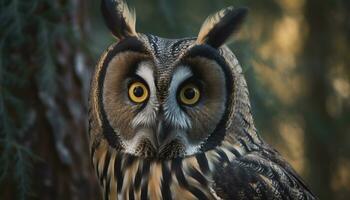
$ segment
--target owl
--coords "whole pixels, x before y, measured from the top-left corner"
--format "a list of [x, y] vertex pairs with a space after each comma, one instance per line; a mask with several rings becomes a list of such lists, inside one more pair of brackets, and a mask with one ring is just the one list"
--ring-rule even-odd
[[253, 121], [247, 85], [238, 60], [225, 43], [238, 30], [246, 15], [248, 9], [228, 7], [207, 18], [204, 22], [197, 36], [178, 39], [169, 39], [137, 32], [135, 28], [135, 15], [122, 0], [102, 0], [101, 7], [103, 16], [108, 28], [118, 40], [105, 51], [98, 62], [92, 79], [89, 103], [89, 130], [91, 159], [103, 192], [103, 199], [150, 199], [154, 200], [161, 199], [213, 199], [222, 200], [237, 199], [317, 199], [303, 181], [282, 157], [259, 137]]

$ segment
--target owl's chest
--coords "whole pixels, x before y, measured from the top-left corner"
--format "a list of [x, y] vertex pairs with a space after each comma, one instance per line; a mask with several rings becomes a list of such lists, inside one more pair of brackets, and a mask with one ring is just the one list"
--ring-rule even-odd
[[167, 161], [156, 161], [141, 159], [116, 153], [115, 152], [111, 153], [108, 152], [104, 155], [95, 163], [97, 172], [102, 188], [103, 186], [104, 199], [189, 199], [215, 199], [210, 189], [212, 183], [210, 174], [203, 172], [195, 158], [192, 159]]

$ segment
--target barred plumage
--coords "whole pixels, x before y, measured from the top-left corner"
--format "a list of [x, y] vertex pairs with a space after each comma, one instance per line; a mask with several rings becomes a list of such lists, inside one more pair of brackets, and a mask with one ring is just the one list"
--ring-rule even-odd
[[[206, 199], [218, 199], [219, 195], [222, 199], [282, 199], [286, 198], [297, 199], [313, 199], [312, 194], [289, 167], [278, 162], [283, 162], [273, 150], [261, 148], [252, 151], [247, 149], [244, 144], [231, 145], [225, 144], [212, 150], [184, 158], [179, 158], [172, 160], [164, 160], [152, 158], [145, 159], [121, 152], [116, 151], [103, 141], [98, 147], [92, 149], [93, 160], [93, 164], [97, 172], [98, 177], [104, 190], [104, 199]], [[228, 184], [224, 181], [233, 181], [237, 182]], [[228, 170], [232, 167], [232, 171]]]
[[258, 136], [252, 117], [247, 86], [240, 66], [235, 56], [223, 43], [235, 32], [244, 17], [246, 10], [229, 8], [221, 12], [205, 22], [197, 38], [166, 39], [151, 35], [137, 33], [132, 19], [125, 3], [119, 0], [103, 0], [102, 10], [109, 28], [120, 41], [108, 48], [99, 61], [91, 85], [89, 116], [89, 124], [91, 155], [92, 162], [103, 190], [104, 199], [316, 199], [302, 180], [282, 158]]

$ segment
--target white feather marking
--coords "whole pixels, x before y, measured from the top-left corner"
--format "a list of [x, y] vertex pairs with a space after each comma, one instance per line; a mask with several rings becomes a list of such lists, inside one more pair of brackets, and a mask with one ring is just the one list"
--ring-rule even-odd
[[237, 157], [231, 152], [227, 149], [223, 147], [221, 148], [227, 156], [230, 162]]
[[205, 152], [205, 154], [208, 160], [208, 163], [210, 171], [214, 171], [215, 170], [215, 166], [217, 162], [218, 164], [220, 156], [218, 154], [214, 148], [213, 150], [212, 150]]
[[185, 155], [188, 156], [193, 155], [199, 152], [199, 151], [201, 147], [201, 145], [187, 145], [186, 148]]
[[124, 147], [125, 152], [130, 154], [134, 154], [136, 153], [135, 151], [137, 147], [137, 146], [139, 143], [141, 136], [142, 135], [135, 134], [135, 138], [134, 136], [133, 138], [129, 140], [125, 140], [123, 141]]
[[149, 92], [150, 97], [145, 108], [139, 113], [138, 113], [132, 121], [132, 127], [137, 128], [135, 127], [142, 126], [149, 127], [156, 123], [156, 117], [158, 109], [158, 101], [156, 95], [156, 90], [151, 63], [147, 62], [141, 62], [136, 72], [136, 74], [142, 78], [147, 84], [150, 91]]
[[136, 71], [136, 74], [141, 77], [146, 81], [149, 86], [153, 85], [154, 87], [154, 83], [153, 70], [151, 64], [152, 63], [146, 62], [141, 62], [139, 65], [139, 66]]
[[[135, 135], [132, 139], [128, 140], [124, 140], [123, 143], [125, 152], [130, 154], [134, 154], [136, 153], [135, 151], [140, 143], [142, 139], [147, 139], [151, 142], [153, 143], [154, 139], [155, 138], [151, 138], [154, 136], [153, 131], [152, 129], [144, 128], [139, 130], [135, 133]], [[154, 144], [153, 144], [154, 146], [156, 145]]]
[[191, 71], [188, 67], [183, 66], [179, 66], [174, 73], [169, 89], [169, 95], [164, 106], [165, 116], [166, 120], [179, 129], [187, 129], [191, 128], [191, 121], [187, 115], [180, 108], [177, 101], [177, 96], [176, 98], [178, 88], [185, 80], [189, 78], [193, 75]]
[[202, 146], [203, 142], [200, 142], [196, 144], [193, 144], [189, 142], [188, 137], [185, 137], [187, 133], [186, 132], [185, 130], [177, 130], [176, 133], [176, 137], [182, 141], [185, 146], [185, 156], [188, 156], [193, 155], [199, 152]]
[[210, 192], [214, 197], [216, 200], [224, 200], [222, 198], [218, 196], [216, 192], [212, 187], [211, 185], [209, 188]]

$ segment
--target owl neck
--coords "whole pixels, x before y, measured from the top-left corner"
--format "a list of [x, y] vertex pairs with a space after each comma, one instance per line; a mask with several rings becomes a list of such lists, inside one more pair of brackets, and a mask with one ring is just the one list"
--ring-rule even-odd
[[[153, 198], [149, 199], [166, 199], [167, 196], [173, 197], [177, 194], [185, 194], [202, 200], [204, 196], [208, 199], [213, 199], [213, 194], [209, 192], [211, 187], [212, 177], [217, 168], [227, 164], [246, 153], [246, 148], [239, 143], [232, 144], [225, 141], [219, 146], [211, 150], [205, 152], [182, 158], [178, 158], [171, 160], [165, 160], [137, 157], [123, 152], [110, 147], [106, 141], [102, 141], [96, 148], [92, 150], [92, 161], [104, 192], [105, 196], [113, 200], [117, 196], [122, 199], [127, 199], [127, 195], [131, 193], [135, 196], [142, 197], [143, 194]], [[153, 194], [146, 194], [148, 192]]]
[[243, 71], [236, 57], [232, 52], [227, 46], [223, 46], [219, 51], [222, 56], [230, 67], [232, 71], [233, 85], [233, 89], [232, 93], [230, 97], [231, 101], [227, 118], [225, 122], [225, 131], [224, 137], [222, 141], [233, 144], [235, 143], [239, 143], [247, 149], [250, 150], [256, 148], [264, 144], [264, 142], [257, 133], [257, 129], [255, 127], [250, 104], [249, 93], [246, 81], [244, 77]]

